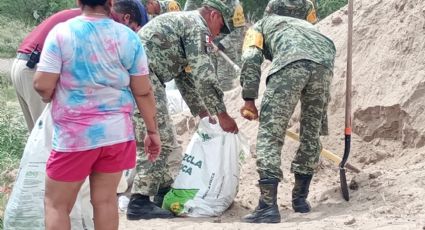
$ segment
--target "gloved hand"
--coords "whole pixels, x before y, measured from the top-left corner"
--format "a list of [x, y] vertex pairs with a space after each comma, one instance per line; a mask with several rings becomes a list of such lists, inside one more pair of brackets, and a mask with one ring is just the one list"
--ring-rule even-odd
[[248, 120], [256, 120], [258, 117], [258, 111], [255, 105], [255, 104], [254, 100], [246, 100], [244, 106], [241, 107], [240, 112], [242, 116], [243, 117]]

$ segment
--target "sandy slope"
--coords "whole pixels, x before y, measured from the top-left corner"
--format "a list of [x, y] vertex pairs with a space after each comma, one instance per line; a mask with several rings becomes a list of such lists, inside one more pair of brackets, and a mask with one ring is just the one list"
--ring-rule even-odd
[[[240, 222], [240, 217], [253, 210], [257, 204], [259, 192], [256, 186], [258, 177], [255, 168], [255, 159], [251, 157], [243, 166], [241, 173], [240, 190], [231, 208], [220, 217], [203, 219], [187, 218], [178, 218], [170, 220], [127, 221], [123, 215], [120, 221], [120, 229], [270, 229], [425, 229], [425, 141], [424, 137], [425, 123], [425, 67], [424, 63], [425, 33], [425, 3], [421, 0], [357, 0], [355, 4], [354, 26], [353, 119], [354, 132], [350, 162], [361, 168], [362, 172], [358, 174], [347, 172], [349, 181], [358, 185], [358, 190], [351, 190], [351, 199], [348, 203], [342, 199], [339, 189], [338, 168], [322, 158], [312, 183], [309, 199], [314, 210], [308, 214], [296, 214], [291, 210], [290, 195], [294, 178], [289, 172], [290, 162], [298, 144], [288, 138], [282, 152], [282, 167], [285, 179], [279, 186], [279, 205], [282, 216], [282, 223], [273, 225], [245, 224]], [[330, 135], [323, 138], [324, 147], [339, 155], [343, 153], [344, 100], [346, 49], [346, 10], [341, 10], [320, 22], [319, 29], [333, 39], [337, 47], [337, 58], [332, 88], [332, 99], [329, 112], [330, 124]], [[250, 137], [251, 143], [255, 145], [256, 122], [243, 121], [237, 112], [242, 103], [239, 88], [226, 93], [226, 102], [232, 116], [236, 118], [241, 131]], [[184, 133], [180, 137], [183, 144], [187, 143], [190, 134]], [[293, 130], [297, 128], [297, 119], [295, 115]]]

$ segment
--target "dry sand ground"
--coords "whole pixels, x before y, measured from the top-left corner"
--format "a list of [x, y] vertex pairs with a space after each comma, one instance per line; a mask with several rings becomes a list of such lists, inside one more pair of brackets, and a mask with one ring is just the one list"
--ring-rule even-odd
[[[120, 229], [263, 229], [416, 229], [425, 229], [425, 139], [424, 135], [425, 125], [425, 67], [424, 63], [425, 33], [425, 3], [421, 0], [357, 0], [355, 4], [353, 47], [354, 55], [353, 66], [353, 126], [352, 149], [349, 161], [363, 170], [358, 174], [347, 172], [349, 182], [356, 183], [358, 188], [350, 191], [351, 198], [349, 202], [344, 201], [340, 195], [338, 167], [322, 158], [312, 183], [309, 199], [312, 205], [312, 212], [307, 214], [295, 214], [291, 208], [290, 195], [294, 178], [289, 172], [290, 162], [297, 147], [297, 143], [287, 138], [282, 153], [282, 167], [285, 178], [279, 186], [278, 204], [282, 217], [282, 223], [270, 225], [240, 223], [240, 217], [252, 211], [257, 206], [259, 191], [256, 186], [258, 178], [255, 168], [255, 159], [250, 157], [242, 167], [240, 185], [240, 190], [231, 208], [220, 217], [210, 218], [178, 218], [169, 220], [129, 221], [122, 215], [120, 221]], [[330, 135], [323, 138], [323, 146], [337, 154], [342, 156], [344, 145], [343, 135], [344, 123], [345, 78], [347, 19], [346, 8], [330, 16], [319, 23], [320, 30], [334, 40], [337, 48], [337, 57], [332, 86], [332, 99], [329, 110], [330, 128]], [[242, 104], [239, 88], [226, 93], [226, 103], [232, 116], [236, 118], [241, 131], [255, 144], [257, 122], [249, 122], [241, 119], [238, 110]], [[174, 117], [175, 122], [185, 121], [191, 115], [181, 114]], [[190, 131], [180, 135], [183, 144], [187, 143], [190, 136]], [[292, 129], [297, 130], [297, 115], [294, 115]]]

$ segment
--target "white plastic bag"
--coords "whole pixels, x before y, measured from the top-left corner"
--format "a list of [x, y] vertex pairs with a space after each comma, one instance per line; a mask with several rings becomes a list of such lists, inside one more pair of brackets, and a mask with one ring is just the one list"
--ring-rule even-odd
[[176, 86], [174, 80], [171, 81], [164, 84], [166, 84], [166, 88], [167, 104], [168, 110], [171, 115], [179, 113], [185, 111], [189, 111], [189, 108], [184, 100], [181, 95], [180, 92]]
[[176, 178], [171, 190], [164, 198], [163, 208], [166, 208], [178, 215], [185, 216], [198, 217], [219, 216], [231, 205], [237, 193], [238, 189], [240, 166], [239, 162], [241, 154], [244, 155], [248, 148], [244, 148], [241, 143], [241, 136], [235, 134], [224, 132], [218, 124], [209, 124], [208, 118], [204, 118], [200, 123], [197, 131], [192, 138], [188, 146], [184, 156], [179, 174]]
[[[51, 106], [48, 104], [39, 118], [29, 137], [25, 147], [23, 155], [20, 163], [18, 175], [11, 194], [7, 204], [4, 216], [4, 229], [11, 230], [44, 230], [44, 202], [46, 163], [51, 151], [53, 130], [53, 124], [51, 116]], [[83, 222], [83, 216], [93, 214], [87, 214], [87, 205], [82, 203], [90, 202], [83, 197], [88, 197], [80, 192], [70, 216], [71, 220], [71, 225], [73, 230], [90, 229], [83, 226], [94, 226], [86, 221], [92, 221], [92, 216], [85, 217]]]

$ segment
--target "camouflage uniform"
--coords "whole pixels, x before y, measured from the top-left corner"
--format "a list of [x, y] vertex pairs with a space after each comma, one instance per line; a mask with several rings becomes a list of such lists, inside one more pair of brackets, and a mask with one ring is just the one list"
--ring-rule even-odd
[[195, 10], [201, 7], [203, 0], [188, 0], [185, 2], [184, 11], [190, 11]]
[[288, 16], [306, 20], [313, 24], [315, 24], [318, 20], [314, 3], [309, 0], [271, 0], [266, 7], [265, 11], [265, 15], [276, 14], [282, 16]]
[[[223, 51], [235, 64], [240, 65], [241, 63], [241, 57], [242, 45], [243, 39], [244, 27], [239, 25], [238, 27], [235, 27], [233, 31], [229, 34], [225, 35], [223, 34], [215, 39], [215, 43], [220, 45], [224, 49]], [[234, 88], [233, 82], [237, 77], [238, 74], [234, 69], [227, 61], [223, 59], [220, 55], [216, 54], [217, 55], [212, 56], [214, 64], [216, 68], [216, 73], [222, 90], [226, 91]], [[186, 0], [184, 11], [195, 10], [202, 6], [202, 1], [196, 0]], [[225, 0], [226, 5], [233, 7], [240, 5], [239, 0]], [[245, 25], [245, 18], [244, 23]]]
[[181, 10], [180, 4], [176, 1], [172, 0], [165, 0], [163, 1], [158, 1], [158, 2], [160, 6], [160, 13], [158, 14], [163, 14], [163, 13], [179, 11]]
[[335, 47], [332, 41], [320, 33], [308, 22], [294, 18], [274, 15], [270, 15], [257, 22], [247, 33], [244, 43], [244, 49], [242, 57], [243, 62], [241, 76], [241, 83], [243, 87], [242, 96], [245, 100], [257, 98], [261, 72], [261, 64], [265, 58], [273, 61], [267, 79], [267, 87], [262, 100], [260, 115], [260, 122], [257, 140], [257, 165], [260, 179], [273, 178], [282, 179], [281, 162], [281, 152], [288, 122], [298, 101], [301, 100], [301, 129], [300, 146], [291, 165], [291, 171], [295, 173], [312, 175], [322, 149], [319, 137], [323, 115], [326, 111], [325, 107], [329, 96], [329, 86], [331, 81], [335, 55]]
[[166, 107], [167, 103], [164, 83], [174, 79], [176, 84], [194, 116], [197, 116], [200, 112], [208, 110], [213, 115], [226, 110], [223, 100], [223, 94], [218, 84], [213, 66], [209, 54], [211, 49], [209, 45], [211, 35], [202, 17], [198, 11], [192, 11], [160, 15], [142, 28], [138, 33], [145, 48], [149, 60], [150, 74], [156, 98], [158, 113], [158, 122], [162, 144], [162, 151], [158, 160], [154, 163], [147, 162], [141, 147], [138, 155], [137, 173], [131, 193], [140, 193], [144, 195], [155, 195], [158, 189], [171, 185], [172, 181], [168, 167], [167, 160], [171, 153], [175, 142], [175, 133]]

